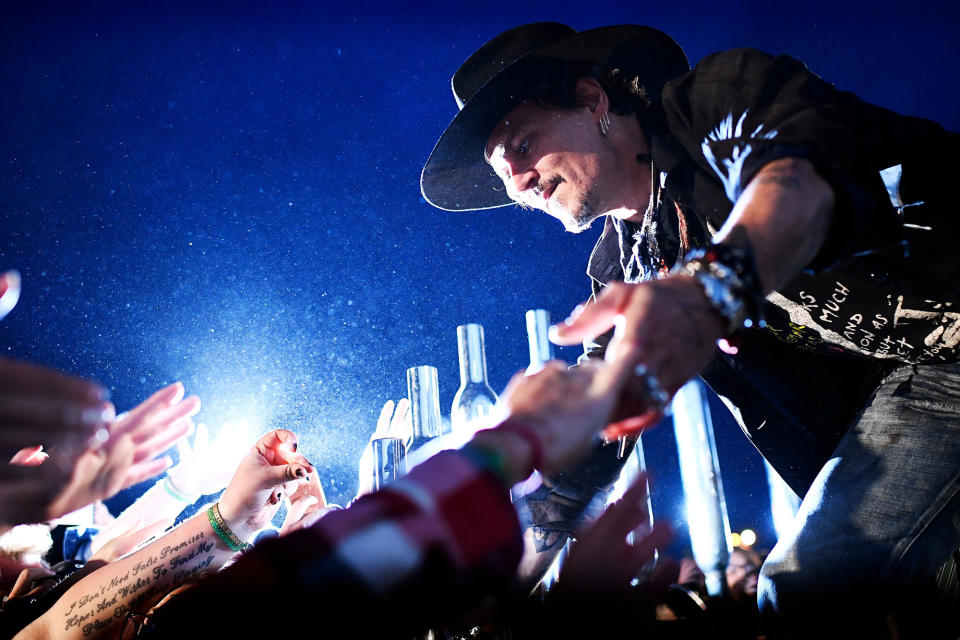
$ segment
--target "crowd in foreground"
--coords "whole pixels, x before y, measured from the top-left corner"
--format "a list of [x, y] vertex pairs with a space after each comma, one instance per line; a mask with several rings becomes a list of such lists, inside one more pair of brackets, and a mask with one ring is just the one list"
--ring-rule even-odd
[[[653, 560], [672, 535], [665, 524], [646, 529], [646, 481], [642, 476], [580, 536], [551, 592], [520, 593], [511, 582], [522, 553], [521, 524], [507, 490], [537, 469], [548, 475], [577, 463], [606, 423], [624, 376], [603, 363], [570, 368], [554, 361], [536, 375], [514, 378], [503, 395], [509, 415], [497, 427], [478, 432], [464, 448], [437, 454], [385, 489], [360, 496], [345, 509], [327, 504], [317, 470], [298, 449], [297, 435], [280, 428], [261, 436], [237, 462], [210, 447], [206, 430], [191, 422], [201, 403], [176, 382], [118, 418], [100, 386], [31, 364], [0, 359], [0, 382], [4, 448], [18, 451], [4, 468], [0, 580], [5, 600], [0, 616], [4, 634], [23, 638], [160, 637], [187, 634], [268, 632], [282, 618], [306, 630], [318, 623], [308, 615], [321, 601], [335, 627], [357, 609], [376, 613], [353, 622], [356, 634], [404, 637], [428, 631], [462, 637], [534, 637], [578, 631], [590, 636], [602, 630], [625, 636], [712, 629], [710, 637], [757, 637], [749, 599], [755, 595], [759, 557], [739, 550], [729, 568], [730, 589], [722, 604], [709, 608], [702, 575], [692, 561]], [[155, 475], [159, 480], [115, 519], [105, 512], [101, 501]], [[216, 494], [227, 483], [218, 500], [171, 529], [178, 515], [202, 496]], [[283, 503], [287, 514], [278, 535], [263, 535]], [[49, 533], [51, 527], [67, 531], [55, 553]], [[175, 444], [180, 451], [177, 465], [159, 455]], [[249, 602], [247, 615], [216, 615]], [[87, 513], [91, 527], [63, 527]], [[395, 418], [402, 422], [406, 401], [399, 402]], [[42, 557], [63, 557], [51, 567]]]
[[[728, 588], [723, 598], [710, 600], [699, 568], [689, 558], [678, 562], [657, 554], [673, 536], [667, 525], [647, 526], [646, 478], [641, 475], [622, 496], [579, 533], [557, 583], [548, 592], [518, 578], [525, 526], [508, 489], [539, 471], [545, 478], [575, 467], [600, 440], [630, 372], [600, 361], [571, 368], [554, 361], [532, 376], [516, 375], [502, 395], [504, 416], [495, 427], [477, 432], [464, 447], [438, 453], [378, 492], [362, 481], [359, 496], [345, 508], [327, 503], [317, 470], [299, 450], [297, 434], [275, 428], [233, 456], [220, 438], [212, 444], [205, 426], [193, 424], [201, 402], [178, 382], [160, 390], [132, 410], [117, 415], [105, 389], [95, 383], [29, 363], [0, 358], [0, 442], [10, 463], [0, 466], [0, 593], [0, 635], [21, 638], [156, 638], [210, 635], [244, 637], [290, 628], [299, 631], [348, 629], [352, 636], [533, 638], [538, 637], [758, 637], [755, 597], [760, 558], [750, 550], [737, 550], [728, 569]], [[156, 481], [120, 514], [112, 516], [102, 503], [122, 490], [156, 477]], [[409, 428], [406, 399], [386, 406], [382, 417], [394, 434]], [[175, 525], [183, 511], [219, 494], [217, 499]], [[282, 527], [271, 526], [282, 504], [286, 507]], [[176, 447], [177, 463], [166, 453]]]

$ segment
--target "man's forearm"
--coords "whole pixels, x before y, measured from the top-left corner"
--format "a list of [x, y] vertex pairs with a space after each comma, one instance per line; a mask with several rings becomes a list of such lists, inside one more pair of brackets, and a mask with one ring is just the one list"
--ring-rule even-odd
[[179, 527], [147, 546], [88, 575], [67, 591], [50, 610], [21, 632], [16, 638], [96, 638], [111, 629], [113, 633], [126, 619], [128, 612], [145, 610], [175, 588], [218, 569], [234, 554], [214, 532], [204, 512], [200, 512]]
[[727, 221], [713, 240], [720, 243], [732, 241], [731, 232], [738, 225], [746, 231], [753, 249], [758, 274], [765, 293], [775, 290], [801, 271], [815, 256], [824, 243], [830, 225], [834, 200], [833, 191], [827, 182], [817, 174], [812, 164], [806, 160], [794, 158], [784, 158], [765, 165], [750, 182], [737, 201]]

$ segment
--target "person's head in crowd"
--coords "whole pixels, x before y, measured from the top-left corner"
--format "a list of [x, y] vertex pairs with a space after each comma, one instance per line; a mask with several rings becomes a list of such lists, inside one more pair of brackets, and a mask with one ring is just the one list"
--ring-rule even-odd
[[726, 578], [729, 591], [734, 600], [741, 601], [755, 601], [757, 597], [757, 588], [760, 569], [763, 561], [760, 556], [754, 549], [738, 547], [733, 550], [726, 569]]

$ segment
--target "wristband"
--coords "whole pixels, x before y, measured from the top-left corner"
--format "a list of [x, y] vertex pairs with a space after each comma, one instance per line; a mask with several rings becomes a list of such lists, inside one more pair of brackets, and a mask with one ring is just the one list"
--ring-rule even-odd
[[544, 454], [542, 442], [538, 435], [529, 427], [521, 423], [508, 419], [497, 426], [494, 430], [504, 431], [515, 434], [525, 440], [530, 447], [531, 451], [531, 465], [534, 470], [540, 470], [543, 466]]
[[234, 552], [244, 552], [252, 546], [243, 541], [227, 526], [220, 513], [218, 503], [214, 503], [207, 511], [208, 520], [217, 536]]
[[725, 335], [731, 335], [744, 328], [756, 327], [761, 328], [765, 326], [763, 315], [764, 297], [749, 244], [743, 247], [718, 244], [688, 252], [683, 263], [677, 265], [672, 272], [693, 276], [703, 289], [705, 295], [712, 307], [725, 320]]
[[194, 497], [184, 493], [174, 485], [169, 475], [161, 481], [164, 489], [168, 494], [179, 501], [189, 504], [195, 503], [199, 496], [200, 495]]
[[508, 485], [510, 480], [506, 471], [505, 458], [504, 454], [498, 450], [484, 446], [479, 446], [474, 443], [469, 443], [460, 449], [460, 453], [466, 457], [475, 465], [493, 474], [503, 485]]

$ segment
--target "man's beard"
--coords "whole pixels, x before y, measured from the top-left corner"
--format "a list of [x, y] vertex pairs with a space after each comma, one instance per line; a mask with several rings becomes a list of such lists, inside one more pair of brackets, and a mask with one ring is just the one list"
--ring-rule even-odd
[[564, 222], [565, 229], [569, 232], [574, 233], [579, 233], [588, 229], [592, 224], [600, 215], [596, 209], [592, 192], [587, 192], [580, 200], [574, 209], [570, 219]]

